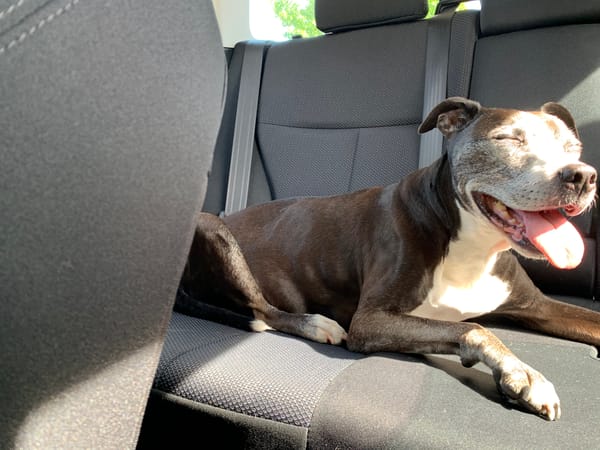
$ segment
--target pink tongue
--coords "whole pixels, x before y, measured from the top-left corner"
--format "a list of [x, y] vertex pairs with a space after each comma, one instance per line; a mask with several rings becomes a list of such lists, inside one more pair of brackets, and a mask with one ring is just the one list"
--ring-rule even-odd
[[553, 211], [545, 211], [540, 213], [519, 211], [525, 224], [527, 236], [539, 251], [540, 250], [555, 267], [563, 269], [572, 269], [579, 265], [582, 259], [584, 250], [584, 244], [581, 237], [575, 228], [558, 210]]

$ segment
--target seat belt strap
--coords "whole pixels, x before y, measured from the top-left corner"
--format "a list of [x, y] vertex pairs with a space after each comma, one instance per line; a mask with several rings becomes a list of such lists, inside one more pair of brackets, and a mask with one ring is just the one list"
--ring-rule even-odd
[[[429, 19], [427, 38], [425, 80], [423, 111], [423, 121], [435, 106], [446, 98], [447, 92], [447, 85], [451, 23], [456, 7], [453, 7]], [[443, 136], [438, 131], [422, 134], [420, 143], [419, 164], [420, 169], [429, 165], [442, 156], [443, 142]]]
[[245, 208], [247, 204], [249, 186], [256, 125], [258, 102], [261, 80], [264, 49], [268, 45], [266, 42], [248, 41], [245, 45], [242, 63], [233, 140], [224, 215], [228, 215]]

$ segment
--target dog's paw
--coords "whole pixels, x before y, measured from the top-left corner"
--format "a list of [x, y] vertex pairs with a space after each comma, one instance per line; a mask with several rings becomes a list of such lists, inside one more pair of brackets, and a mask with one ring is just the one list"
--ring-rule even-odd
[[526, 408], [538, 414], [542, 417], [550, 421], [558, 420], [561, 415], [560, 401], [558, 396], [552, 383], [547, 380], [543, 375], [529, 366], [519, 361], [512, 361], [500, 372], [496, 378], [500, 391], [510, 399], [515, 401]]
[[305, 314], [305, 320], [302, 326], [304, 336], [312, 340], [323, 343], [338, 345], [347, 338], [347, 332], [335, 321], [319, 314]]

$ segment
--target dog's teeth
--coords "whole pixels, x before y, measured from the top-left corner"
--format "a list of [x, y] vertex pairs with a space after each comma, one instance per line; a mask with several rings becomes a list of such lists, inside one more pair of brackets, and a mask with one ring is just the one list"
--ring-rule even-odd
[[498, 212], [499, 213], [506, 213], [507, 211], [506, 206], [502, 203], [498, 201], [496, 201], [494, 205], [494, 210]]
[[496, 201], [493, 208], [494, 212], [501, 218], [506, 221], [512, 224], [511, 220], [514, 220], [507, 209], [507, 208], [504, 204], [499, 201]]
[[519, 229], [514, 229], [512, 235], [513, 240], [514, 240], [517, 242], [519, 242], [523, 240], [523, 234], [521, 230]]
[[511, 216], [509, 212], [505, 209], [498, 215], [508, 223], [512, 225], [516, 225], [517, 223], [513, 216]]

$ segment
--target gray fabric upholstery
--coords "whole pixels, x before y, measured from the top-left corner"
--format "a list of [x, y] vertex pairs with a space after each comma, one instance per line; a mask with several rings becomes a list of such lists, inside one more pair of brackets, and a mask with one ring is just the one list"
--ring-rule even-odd
[[171, 3], [149, 0], [106, 2], [28, 0], [24, 2], [2, 2], [3, 19], [0, 23], [0, 181], [0, 359], [0, 448], [134, 448], [178, 283], [192, 237], [194, 216], [201, 203], [221, 112], [224, 59], [215, 17], [209, 0]]
[[[600, 169], [600, 152], [596, 151], [600, 143], [600, 103], [589, 99], [590, 94], [600, 91], [600, 73], [597, 68], [600, 58], [600, 49], [597, 44], [600, 40], [600, 23], [565, 26], [528, 30], [481, 38], [477, 42], [475, 53], [470, 96], [485, 105], [526, 109], [537, 109], [546, 101], [557, 101], [567, 107], [574, 116], [584, 147], [583, 160]], [[597, 248], [596, 231], [592, 226], [595, 211], [579, 217], [573, 221], [587, 238], [585, 263], [573, 271], [559, 271], [548, 268], [548, 264], [529, 261], [525, 262], [526, 267], [536, 266], [530, 272], [541, 287], [555, 293], [578, 293], [590, 298], [598, 292], [598, 278], [594, 273], [597, 268]], [[567, 1], [564, 6], [567, 10], [570, 6]], [[593, 290], [582, 290], [591, 286]]]
[[325, 195], [342, 193], [373, 185], [384, 185], [397, 181], [417, 167], [419, 138], [416, 130], [422, 115], [425, 50], [427, 23], [421, 22], [389, 26], [272, 45], [266, 57], [258, 118], [257, 141], [274, 198], [308, 195]]
[[340, 194], [375, 185], [386, 185], [397, 181], [414, 170], [418, 164], [418, 136], [415, 125], [373, 128], [355, 128], [344, 130], [330, 130], [295, 128], [264, 124], [260, 126], [259, 138], [266, 171], [270, 178], [274, 198], [282, 198], [300, 196]]
[[426, 0], [371, 0], [367, 2], [360, 0], [315, 0], [315, 16], [317, 28], [324, 32], [337, 32], [383, 24], [405, 22], [425, 17], [428, 9]]
[[[276, 332], [250, 333], [205, 321], [174, 314], [152, 397], [164, 413], [174, 414], [175, 420], [152, 418], [154, 439], [169, 441], [169, 435], [182, 442], [200, 433], [186, 417], [191, 414], [196, 420], [218, 420], [219, 433], [226, 440], [242, 430], [249, 435], [235, 440], [239, 447], [286, 438], [287, 448], [304, 448], [306, 435], [309, 448], [571, 448], [574, 443], [585, 448], [596, 448], [599, 438], [590, 428], [590, 418], [600, 415], [600, 406], [594, 389], [599, 361], [589, 346], [519, 331], [495, 328], [495, 332], [516, 354], [548, 376], [552, 380], [561, 396], [564, 414], [560, 421], [550, 424], [503, 401], [487, 368], [481, 365], [468, 369], [463, 367], [456, 357], [377, 354], [368, 356], [352, 353], [338, 347], [314, 343]], [[282, 425], [297, 427], [295, 431]]]
[[593, 0], [529, 0], [525, 2], [521, 0], [481, 0], [481, 31], [483, 35], [489, 35], [512, 32], [530, 28], [537, 28], [567, 24], [596, 22], [600, 20], [600, 2]]
[[138, 443], [138, 450], [149, 449], [186, 449], [195, 450], [218, 443], [219, 448], [228, 449], [262, 450], [269, 449], [306, 449], [308, 437], [308, 428], [288, 424], [232, 411], [193, 401], [154, 389], [149, 400], [144, 422], [143, 430]]
[[414, 357], [388, 354], [374, 355], [357, 361], [338, 376], [324, 393], [314, 413], [309, 436], [309, 449], [332, 448], [360, 448], [369, 449], [392, 448], [427, 449], [436, 448], [489, 449], [542, 448], [595, 448], [600, 441], [592, 430], [594, 417], [600, 412], [600, 405], [595, 393], [599, 361], [593, 358], [589, 347], [582, 345], [509, 330], [495, 329], [496, 333], [514, 352], [551, 379], [560, 395], [564, 414], [560, 421], [550, 424], [533, 415], [521, 412], [517, 407], [504, 403], [487, 368], [481, 365], [465, 369], [455, 357], [434, 356]]
[[[223, 438], [224, 444], [241, 448], [495, 448], [597, 448], [599, 443], [594, 420], [600, 413], [597, 391], [598, 360], [596, 351], [588, 346], [519, 331], [496, 329], [498, 335], [517, 355], [547, 375], [555, 384], [563, 403], [563, 418], [552, 425], [501, 400], [489, 371], [480, 364], [468, 370], [454, 357], [379, 354], [366, 357], [274, 332], [251, 334], [199, 320], [174, 315], [150, 404], [159, 410], [148, 411], [148, 445], [202, 438]], [[261, 95], [258, 129], [260, 155], [275, 197], [344, 192], [362, 184], [376, 184], [386, 177], [399, 177], [418, 161], [416, 128], [422, 112], [426, 25], [420, 22], [354, 31], [274, 45], [267, 55]], [[455, 95], [470, 92], [485, 105], [537, 108], [547, 100], [568, 98], [566, 104], [577, 114], [584, 139], [595, 139], [596, 103], [585, 102], [585, 93], [596, 92], [596, 30], [588, 35], [588, 25], [573, 29], [578, 37], [553, 36], [541, 29], [486, 38], [477, 43], [477, 13], [457, 13], [450, 49], [454, 66], [449, 69], [448, 89]], [[595, 268], [594, 231], [589, 220], [582, 222], [590, 248], [583, 272], [560, 272], [574, 277], [563, 282], [570, 293], [585, 292], [588, 298], [570, 297], [562, 300], [600, 310], [600, 303], [588, 299], [595, 277], [587, 270]], [[558, 48], [565, 53], [574, 45], [574, 56], [547, 57]], [[475, 51], [473, 82], [467, 66]], [[329, 358], [322, 372], [314, 369]], [[564, 280], [552, 275], [553, 281], [560, 286]]]
[[196, 319], [174, 312], [154, 385], [155, 389], [195, 401], [228, 410], [302, 427], [309, 427], [314, 408], [322, 392], [336, 375], [360, 356], [346, 352], [335, 346], [322, 346], [286, 335], [273, 333], [250, 333], [207, 321]]
[[257, 146], [256, 141], [253, 150], [248, 197], [248, 206], [267, 202], [273, 199], [274, 197], [271, 186], [267, 177], [264, 167], [264, 163]]
[[423, 82], [427, 21], [363, 30], [337, 35], [327, 35], [311, 39], [295, 40], [274, 44], [267, 53], [264, 70], [258, 119], [259, 125], [263, 123], [302, 128], [341, 128], [374, 127], [415, 124], [421, 117]]
[[468, 10], [466, 11], [461, 11], [455, 14], [452, 22], [449, 53], [449, 59], [450, 63], [448, 68], [447, 93], [447, 97], [457, 96], [468, 97], [469, 95], [473, 58], [475, 46], [479, 33], [479, 11]]

